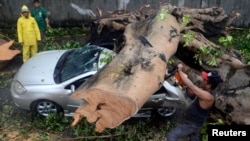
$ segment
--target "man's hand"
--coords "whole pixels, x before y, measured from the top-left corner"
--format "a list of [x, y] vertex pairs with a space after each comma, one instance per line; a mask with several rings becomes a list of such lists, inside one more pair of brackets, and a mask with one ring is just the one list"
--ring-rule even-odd
[[[184, 64], [180, 63], [177, 65], [178, 71], [181, 71], [183, 73], [183, 77], [187, 77], [186, 78], [189, 76], [187, 74], [183, 72], [183, 65]], [[182, 79], [183, 79], [183, 78], [182, 77]]]
[[178, 71], [182, 71], [183, 67], [184, 66], [180, 63], [176, 66], [178, 67]]
[[47, 27], [50, 28], [49, 19], [47, 18], [45, 18], [46, 24]]

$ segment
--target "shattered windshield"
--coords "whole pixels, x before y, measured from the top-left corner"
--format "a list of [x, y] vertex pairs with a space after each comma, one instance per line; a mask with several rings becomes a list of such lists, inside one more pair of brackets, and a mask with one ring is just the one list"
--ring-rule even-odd
[[97, 71], [97, 66], [99, 55], [102, 49], [96, 46], [86, 46], [86, 47], [74, 49], [66, 53], [68, 54], [61, 57], [65, 57], [60, 59], [56, 68], [55, 73], [57, 73], [54, 78], [57, 83], [59, 82], [59, 83], [67, 80], [78, 75], [91, 71]]

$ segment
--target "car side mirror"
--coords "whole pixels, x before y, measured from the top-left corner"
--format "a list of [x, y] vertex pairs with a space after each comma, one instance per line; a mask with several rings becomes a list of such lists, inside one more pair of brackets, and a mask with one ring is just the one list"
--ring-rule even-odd
[[73, 85], [70, 85], [70, 90], [73, 92], [75, 92], [75, 85], [71, 84]]

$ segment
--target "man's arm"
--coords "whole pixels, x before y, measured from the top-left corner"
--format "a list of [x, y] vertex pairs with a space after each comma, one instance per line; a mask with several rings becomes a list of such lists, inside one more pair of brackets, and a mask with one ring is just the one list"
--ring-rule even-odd
[[201, 102], [201, 106], [204, 108], [206, 108], [210, 107], [214, 100], [214, 98], [209, 92], [204, 90], [200, 88], [194, 84], [193, 83], [182, 70], [183, 67], [182, 64], [179, 64], [178, 66], [178, 70], [179, 74], [182, 79], [184, 83], [193, 93], [195, 95], [199, 98]]
[[49, 22], [49, 20], [46, 16], [45, 20], [46, 22], [46, 26], [49, 27], [50, 27]]
[[43, 7], [42, 9], [43, 13], [43, 17], [45, 18], [46, 26], [49, 27], [50, 27], [48, 16], [46, 11]]

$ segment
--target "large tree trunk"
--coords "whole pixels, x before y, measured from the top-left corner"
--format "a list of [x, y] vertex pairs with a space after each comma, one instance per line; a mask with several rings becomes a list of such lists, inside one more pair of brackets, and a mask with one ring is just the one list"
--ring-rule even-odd
[[[209, 40], [208, 37], [218, 35], [227, 35], [226, 28], [240, 15], [237, 13], [227, 16], [222, 8], [216, 8], [193, 9], [182, 7], [176, 7], [169, 4], [161, 4], [157, 12], [153, 9], [145, 10], [150, 5], [144, 5], [137, 11], [133, 13], [114, 13], [109, 17], [98, 19], [98, 29], [93, 36], [102, 38], [102, 32], [105, 32], [105, 37], [110, 36], [106, 33], [110, 33], [111, 38], [114, 38], [113, 33], [123, 32], [125, 37], [119, 44], [122, 45], [121, 50], [116, 50], [119, 54], [107, 65], [100, 71], [83, 84], [72, 96], [84, 100], [86, 103], [79, 107], [75, 112], [73, 126], [83, 117], [87, 118], [88, 122], [92, 123], [96, 123], [96, 131], [101, 132], [106, 128], [114, 128], [120, 124], [138, 111], [150, 96], [161, 87], [163, 81], [163, 77], [167, 66], [166, 63], [171, 57], [180, 54], [188, 58], [181, 59], [177, 57], [177, 61], [183, 61], [184, 63], [195, 64], [195, 68], [192, 68], [187, 65], [185, 67], [186, 71], [191, 79], [196, 83], [200, 80], [199, 77], [201, 69], [218, 71], [224, 80], [222, 87], [219, 87], [216, 92], [219, 94], [228, 92], [233, 85], [230, 83], [237, 70], [246, 69], [250, 67], [240, 60], [236, 51], [229, 49], [215, 59], [217, 66], [210, 66], [208, 62], [215, 57], [214, 53], [222, 48]], [[200, 54], [201, 47], [211, 51], [209, 54], [201, 55], [200, 60], [201, 64], [190, 62], [195, 54]], [[187, 42], [184, 37], [189, 34], [193, 34], [192, 38]], [[216, 103], [216, 105], [223, 105], [219, 108], [224, 109], [226, 104]], [[185, 24], [183, 19], [189, 17], [189, 22]], [[179, 51], [176, 55], [177, 45]], [[244, 83], [249, 82], [245, 79]], [[245, 88], [250, 85], [247, 83]], [[92, 39], [99, 40], [96, 38], [89, 38]], [[219, 95], [218, 98], [223, 99]]]
[[[137, 112], [141, 108], [148, 98], [162, 86], [166, 69], [166, 64], [169, 58], [176, 52], [179, 41], [179, 37], [180, 27], [175, 18], [171, 15], [166, 13], [162, 13], [165, 7], [161, 7], [156, 15], [144, 21], [133, 24], [127, 26], [124, 34], [125, 36], [126, 43], [124, 47], [114, 59], [100, 71], [80, 87], [77, 91], [72, 94], [73, 97], [82, 99], [86, 101], [86, 104], [77, 109], [74, 116], [74, 121], [72, 125], [75, 125], [82, 117], [86, 117], [88, 121], [92, 123], [96, 122], [96, 131], [101, 132], [106, 128], [113, 128], [118, 126], [125, 120], [129, 118]], [[162, 14], [161, 17], [158, 16]]]

